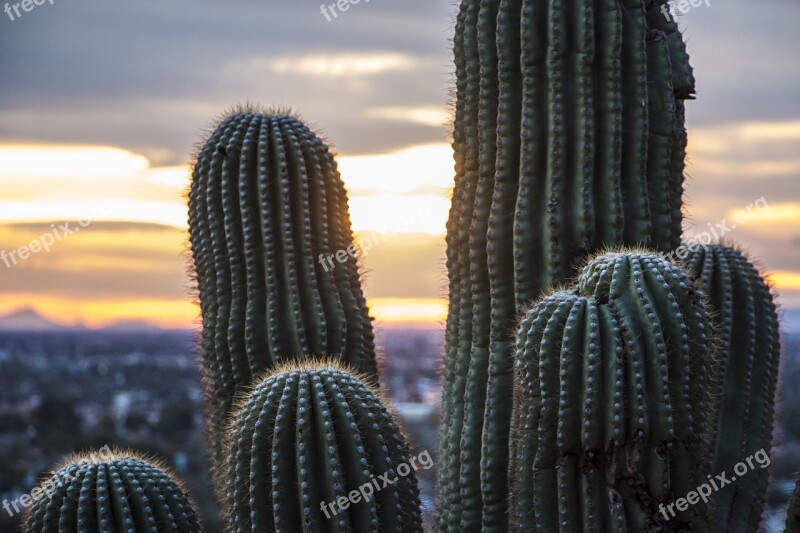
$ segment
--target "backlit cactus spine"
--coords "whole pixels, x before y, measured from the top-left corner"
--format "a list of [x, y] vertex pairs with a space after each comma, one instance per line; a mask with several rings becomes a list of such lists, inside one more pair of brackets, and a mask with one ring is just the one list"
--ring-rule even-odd
[[232, 531], [316, 532], [375, 531], [422, 532], [420, 501], [409, 449], [399, 427], [374, 390], [356, 375], [330, 362], [290, 363], [267, 375], [241, 402], [231, 419], [226, 450], [228, 459], [227, 472], [222, 484], [227, 487], [226, 508]]
[[[718, 437], [712, 465], [712, 472], [733, 472], [737, 463], [761, 450], [769, 454], [772, 447], [776, 391], [781, 349], [778, 317], [770, 288], [758, 271], [740, 250], [724, 245], [697, 246], [689, 260], [689, 265], [707, 296], [717, 319], [721, 346], [720, 372], [725, 375], [718, 392], [721, 405], [717, 427]], [[750, 473], [746, 481], [731, 484], [714, 493], [714, 522], [721, 531], [755, 531], [759, 529], [769, 480], [769, 471], [762, 468]]]
[[334, 158], [321, 138], [294, 116], [265, 114], [246, 108], [224, 117], [197, 154], [189, 195], [189, 222], [191, 249], [203, 323], [201, 346], [209, 399], [210, 430], [215, 463], [222, 464], [222, 431], [236, 395], [266, 370], [291, 359], [318, 356], [332, 356], [375, 378], [377, 372], [371, 320], [365, 302], [355, 258], [332, 266], [321, 259], [353, 245], [346, 195]]
[[550, 294], [537, 302], [523, 315], [516, 343], [515, 387], [511, 452], [511, 518], [513, 531], [709, 531], [707, 508], [702, 502], [683, 511], [664, 507], [704, 482], [709, 466], [715, 408], [712, 392], [716, 386], [712, 322], [702, 297], [685, 272], [655, 254], [628, 252], [598, 256], [583, 269], [575, 289]]
[[102, 450], [93, 454], [73, 455], [41, 485], [51, 489], [49, 493], [36, 501], [22, 521], [25, 533], [60, 532], [102, 533], [112, 531], [135, 533], [198, 533], [202, 530], [189, 497], [181, 484], [158, 463], [128, 452]]
[[625, 0], [599, 3], [586, 0], [462, 0], [457, 18], [454, 42], [456, 81], [454, 144], [456, 176], [447, 232], [447, 257], [450, 304], [447, 325], [438, 518], [438, 530], [506, 531], [508, 490], [507, 472], [513, 328], [518, 313], [543, 291], [570, 278], [587, 253], [618, 244], [640, 245], [666, 252], [680, 244], [684, 158], [685, 154], [684, 101], [694, 94], [694, 80], [682, 39], [673, 21], [663, 16], [664, 1]]

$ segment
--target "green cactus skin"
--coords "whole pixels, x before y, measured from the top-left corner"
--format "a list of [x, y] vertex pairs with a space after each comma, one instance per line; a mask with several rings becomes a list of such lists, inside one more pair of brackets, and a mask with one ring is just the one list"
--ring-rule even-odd
[[569, 278], [587, 253], [618, 244], [647, 246], [661, 252], [673, 249], [680, 244], [684, 158], [685, 154], [684, 101], [694, 94], [694, 80], [682, 39], [674, 23], [665, 19], [661, 7], [667, 0], [605, 2], [582, 0], [462, 0], [457, 17], [454, 44], [456, 79], [454, 142], [456, 175], [447, 233], [447, 257], [450, 305], [446, 330], [446, 350], [437, 529], [505, 531], [507, 523], [507, 474], [513, 329], [517, 314], [543, 291]]
[[[409, 464], [410, 452], [399, 427], [385, 407], [378, 394], [354, 374], [328, 362], [304, 362], [285, 366], [268, 375], [244, 398], [232, 417], [227, 436], [228, 469], [224, 484], [228, 489], [226, 504], [230, 529], [237, 532], [397, 531], [422, 532], [419, 495], [413, 470], [405, 477], [398, 475], [400, 464]], [[329, 519], [321, 508], [322, 503], [332, 503], [374, 481], [382, 485], [371, 500], [353, 503], [345, 510], [327, 508]], [[385, 486], [380, 476], [387, 474], [394, 483]]]
[[792, 495], [787, 508], [787, 516], [785, 533], [800, 533], [800, 481], [798, 481]]
[[361, 287], [356, 259], [324, 265], [320, 258], [346, 250], [354, 244], [347, 207], [347, 195], [332, 155], [322, 139], [293, 115], [270, 115], [247, 108], [235, 111], [221, 121], [197, 154], [189, 195], [189, 220], [191, 248], [203, 323], [201, 349], [207, 377], [211, 440], [216, 464], [222, 464], [221, 434], [236, 395], [259, 375], [282, 362], [301, 357], [324, 356], [339, 358], [373, 377], [377, 375], [372, 326]]
[[[717, 318], [721, 347], [721, 370], [725, 377], [718, 392], [721, 406], [717, 430], [718, 436], [713, 462], [713, 473], [732, 472], [736, 464], [762, 449], [769, 453], [772, 447], [775, 400], [781, 350], [778, 317], [770, 288], [758, 271], [742, 252], [732, 247], [717, 244], [696, 247], [689, 259], [689, 266], [706, 294]], [[714, 494], [715, 523], [721, 531], [758, 531], [769, 481], [768, 469], [755, 469], [742, 483], [732, 483]]]
[[557, 292], [538, 301], [523, 315], [516, 342], [515, 383], [510, 465], [512, 530], [519, 531], [709, 531], [708, 512], [702, 501], [667, 521], [658, 508], [688, 494], [707, 479], [715, 411], [712, 391], [717, 385], [712, 370], [716, 363], [711, 319], [702, 296], [684, 271], [658, 256], [633, 251], [598, 256], [582, 270], [575, 290]]
[[132, 453], [116, 451], [99, 461], [94, 455], [74, 455], [52, 474], [61, 483], [53, 483], [54, 490], [51, 496], [44, 495], [29, 508], [22, 522], [26, 533], [58, 532], [105, 533], [109, 532], [144, 533], [197, 533], [202, 531], [191, 501], [181, 484], [158, 464]]

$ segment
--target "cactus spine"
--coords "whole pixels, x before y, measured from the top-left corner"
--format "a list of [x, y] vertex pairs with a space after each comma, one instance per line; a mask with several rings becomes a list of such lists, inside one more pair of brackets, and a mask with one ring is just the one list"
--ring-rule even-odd
[[716, 386], [711, 320], [703, 299], [685, 273], [660, 257], [641, 252], [612, 253], [594, 259], [582, 271], [575, 290], [557, 292], [537, 302], [522, 318], [516, 343], [516, 354], [511, 466], [511, 518], [515, 531], [644, 531], [679, 530], [706, 531], [709, 527], [706, 507], [702, 502], [666, 520], [659, 507], [688, 493], [705, 480], [710, 455], [715, 404], [710, 393]]
[[325, 264], [323, 258], [353, 245], [345, 190], [332, 155], [321, 138], [294, 116], [264, 114], [248, 108], [231, 114], [219, 123], [196, 157], [189, 195], [190, 242], [203, 322], [201, 347], [207, 378], [212, 446], [216, 464], [222, 464], [222, 431], [236, 394], [263, 372], [286, 360], [314, 356], [333, 356], [374, 377], [377, 373], [371, 322], [362, 292], [355, 258], [336, 265]]
[[511, 385], [511, 334], [517, 313], [544, 290], [572, 276], [577, 263], [590, 251], [616, 244], [642, 245], [666, 252], [680, 243], [682, 183], [686, 141], [683, 104], [694, 93], [692, 73], [681, 37], [674, 23], [665, 19], [661, 8], [665, 1], [590, 2], [586, 0], [463, 0], [458, 14], [454, 42], [456, 89], [454, 143], [456, 176], [447, 234], [447, 256], [450, 304], [447, 327], [443, 428], [440, 458], [438, 527], [442, 530], [506, 530], [508, 439], [511, 406], [506, 394]]
[[[410, 453], [400, 429], [383, 405], [379, 395], [355, 375], [334, 364], [307, 362], [281, 367], [258, 383], [233, 414], [228, 432], [227, 505], [229, 523], [233, 531], [311, 532], [316, 531], [422, 531], [416, 478], [409, 466]], [[381, 484], [369, 501], [354, 497], [362, 486], [373, 490], [377, 483]], [[351, 502], [344, 508], [335, 505], [337, 501], [347, 500], [349, 494]]]
[[[737, 463], [761, 450], [770, 453], [773, 437], [774, 406], [781, 348], [777, 312], [769, 287], [756, 269], [739, 250], [723, 245], [698, 246], [690, 258], [689, 264], [707, 295], [717, 318], [722, 346], [720, 371], [724, 373], [724, 379], [718, 392], [721, 402], [717, 441], [712, 472], [733, 472]], [[714, 494], [714, 523], [723, 531], [758, 531], [770, 475], [766, 469], [758, 469], [749, 474], [746, 482], [730, 484]]]
[[52, 493], [36, 500], [23, 519], [25, 533], [42, 533], [46, 531], [97, 533], [119, 531], [134, 533], [168, 532], [183, 533], [199, 533], [201, 528], [189, 497], [180, 484], [158, 464], [133, 454], [116, 451], [98, 460], [95, 455], [74, 455], [45, 483], [53, 488]]

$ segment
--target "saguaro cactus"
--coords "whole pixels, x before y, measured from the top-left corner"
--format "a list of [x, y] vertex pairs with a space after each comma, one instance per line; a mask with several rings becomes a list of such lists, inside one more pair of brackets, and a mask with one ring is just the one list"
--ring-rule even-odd
[[330, 254], [353, 249], [353, 237], [348, 216], [347, 196], [333, 156], [319, 136], [294, 116], [264, 114], [248, 108], [230, 114], [219, 123], [196, 157], [189, 196], [190, 241], [203, 321], [201, 348], [207, 378], [211, 437], [216, 463], [220, 464], [223, 425], [237, 393], [266, 370], [291, 359], [327, 355], [342, 360], [373, 377], [377, 374], [372, 327], [361, 286], [355, 256], [342, 263], [329, 261]]
[[128, 452], [115, 451], [109, 454], [81, 454], [73, 456], [48, 479], [42, 484], [47, 494], [36, 501], [23, 520], [25, 533], [42, 533], [46, 531], [100, 533], [112, 531], [122, 531], [132, 533], [170, 532], [181, 533], [199, 533], [201, 528], [189, 497], [177, 480], [152, 461]]
[[439, 482], [439, 530], [506, 530], [508, 438], [511, 405], [507, 393], [511, 385], [511, 333], [518, 312], [544, 290], [573, 276], [575, 267], [588, 252], [616, 244], [643, 245], [665, 252], [680, 244], [681, 203], [686, 136], [684, 128], [684, 100], [693, 96], [694, 82], [683, 43], [674, 22], [664, 16], [664, 1], [625, 0], [601, 3], [584, 0], [463, 0], [458, 14], [454, 42], [456, 93], [454, 136], [456, 176], [447, 234], [447, 256], [450, 304], [446, 334], [444, 411]]
[[702, 298], [687, 275], [679, 268], [654, 255], [633, 252], [608, 254], [594, 259], [582, 271], [576, 289], [554, 293], [540, 300], [523, 316], [517, 339], [511, 466], [511, 520], [516, 531], [704, 531], [709, 529], [707, 509], [703, 502], [681, 511], [667, 505], [698, 487], [708, 474], [715, 406], [711, 392], [716, 387], [711, 319]]
[[[735, 464], [761, 450], [770, 453], [773, 439], [774, 407], [781, 349], [778, 318], [770, 289], [757, 270], [740, 250], [724, 245], [697, 246], [690, 259], [689, 265], [708, 297], [717, 318], [721, 343], [720, 371], [725, 375], [718, 392], [721, 402], [717, 441], [713, 463], [713, 473], [733, 472]], [[759, 527], [769, 480], [769, 471], [757, 468], [745, 481], [728, 485], [714, 494], [714, 522], [721, 531], [756, 531]]]
[[308, 362], [287, 365], [266, 376], [242, 401], [232, 418], [228, 434], [228, 469], [222, 484], [228, 488], [226, 502], [229, 525], [235, 531], [283, 531], [287, 532], [338, 531], [422, 531], [419, 496], [409, 450], [399, 427], [384, 407], [378, 394], [355, 375], [333, 364]]

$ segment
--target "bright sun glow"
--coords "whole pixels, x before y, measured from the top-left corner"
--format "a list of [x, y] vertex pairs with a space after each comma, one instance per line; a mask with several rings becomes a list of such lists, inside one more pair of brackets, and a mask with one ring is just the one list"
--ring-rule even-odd
[[146, 170], [149, 166], [148, 160], [143, 156], [124, 150], [112, 147], [53, 145], [12, 145], [0, 145], [0, 181], [11, 180], [34, 180], [55, 177], [66, 180], [71, 179], [85, 180], [104, 179], [108, 180], [129, 179]]
[[[124, 234], [94, 228], [73, 238], [58, 251], [32, 257], [25, 265], [4, 274], [24, 278], [45, 267], [67, 276], [92, 275], [101, 270], [108, 279], [122, 279], [120, 287], [145, 272], [182, 284], [186, 220], [185, 193], [191, 171], [187, 166], [153, 167], [145, 156], [118, 147], [100, 146], [36, 145], [18, 143], [0, 145], [0, 224], [81, 220], [153, 223], [171, 227], [173, 233], [160, 236], [137, 229]], [[350, 194], [350, 212], [354, 231], [365, 232], [444, 234], [454, 176], [451, 145], [443, 142], [407, 147], [389, 153], [338, 157], [340, 171]], [[152, 297], [137, 294], [81, 297], [57, 293], [37, 285], [6, 293], [0, 303], [0, 314], [22, 307], [32, 307], [61, 322], [105, 325], [120, 321], [146, 320], [166, 327], [193, 327], [199, 311], [189, 298], [174, 294]], [[795, 154], [767, 158], [763, 155], [771, 142], [790, 143], [800, 140], [800, 122], [746, 123], [695, 131], [691, 136], [692, 174], [710, 176], [792, 175], [800, 171]], [[364, 76], [380, 72], [412, 68], [413, 62], [404, 56], [347, 54], [335, 56], [306, 56], [273, 60], [266, 67], [296, 74], [321, 77]], [[388, 325], [434, 324], [445, 320], [447, 302], [438, 298], [372, 297], [369, 302], [377, 322]], [[747, 232], [791, 239], [800, 220], [800, 204], [769, 197], [769, 211], [757, 210], [747, 219]], [[366, 112], [371, 117], [436, 126], [448, 121], [446, 108], [413, 106], [374, 108]], [[10, 251], [32, 240], [41, 229], [7, 225], [0, 232], [0, 247]], [[780, 270], [770, 277], [785, 299], [800, 295], [800, 273]], [[704, 203], [693, 208], [699, 214], [701, 206], [710, 206], [706, 218], [735, 220], [740, 205]], [[390, 255], [373, 264], [379, 265], [392, 260]], [[733, 146], [743, 147], [734, 155]]]
[[384, 54], [348, 54], [330, 55], [324, 54], [293, 57], [283, 57], [266, 61], [265, 65], [276, 74], [294, 74], [318, 77], [333, 77], [373, 75], [391, 71], [403, 71], [412, 69], [416, 63], [415, 59], [407, 55], [395, 53], [388, 53]]

